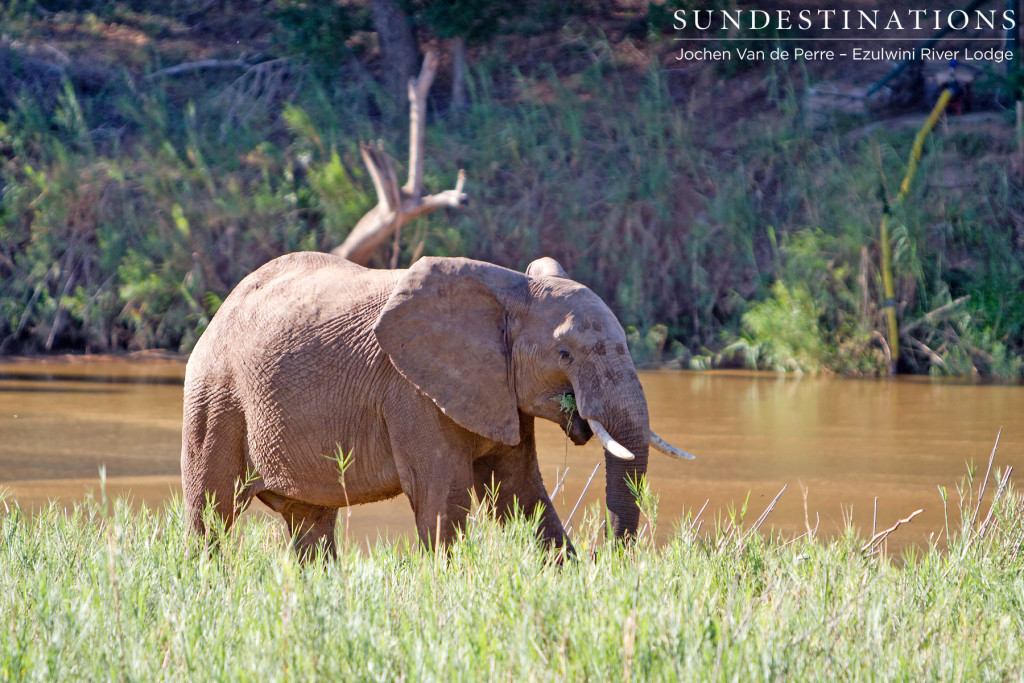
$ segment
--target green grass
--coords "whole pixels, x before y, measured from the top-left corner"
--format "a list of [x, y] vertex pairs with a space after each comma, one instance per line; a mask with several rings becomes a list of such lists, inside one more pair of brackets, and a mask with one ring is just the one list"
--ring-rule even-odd
[[274, 520], [256, 516], [239, 529], [204, 540], [185, 536], [179, 501], [159, 513], [90, 500], [67, 513], [55, 506], [29, 517], [11, 506], [0, 522], [0, 680], [54, 680], [640, 680], [1011, 680], [1024, 676], [1024, 556], [1022, 552], [1024, 499], [1004, 490], [986, 530], [966, 501], [964, 531], [953, 535], [944, 551], [931, 547], [894, 560], [861, 551], [864, 541], [851, 529], [835, 540], [765, 538], [726, 519], [711, 536], [696, 534], [687, 521], [666, 545], [652, 546], [646, 536], [627, 550], [603, 542], [595, 510], [574, 536], [581, 559], [560, 567], [533, 541], [528, 520], [520, 519], [501, 530], [484, 508], [474, 509], [464, 538], [442, 555], [381, 542], [368, 551], [341, 542], [337, 561], [299, 566]]

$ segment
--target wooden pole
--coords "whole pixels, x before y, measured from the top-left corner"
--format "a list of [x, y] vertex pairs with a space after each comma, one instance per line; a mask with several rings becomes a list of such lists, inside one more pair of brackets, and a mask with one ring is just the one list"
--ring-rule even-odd
[[888, 373], [891, 376], [896, 374], [899, 349], [899, 340], [895, 292], [891, 261], [891, 245], [887, 226], [888, 208], [883, 211], [880, 227], [881, 267], [884, 295], [883, 307], [885, 311], [888, 331], [888, 343], [890, 352]]
[[887, 220], [894, 207], [900, 204], [908, 194], [922, 155], [924, 141], [945, 110], [952, 95], [952, 90], [944, 89], [925, 123], [915, 137], [910, 156], [906, 173], [897, 196], [891, 205], [884, 206], [880, 226], [881, 267], [885, 300], [883, 304], [886, 314], [890, 355], [889, 375], [896, 375], [899, 350], [899, 336], [894, 283], [891, 260], [891, 246], [887, 224]]

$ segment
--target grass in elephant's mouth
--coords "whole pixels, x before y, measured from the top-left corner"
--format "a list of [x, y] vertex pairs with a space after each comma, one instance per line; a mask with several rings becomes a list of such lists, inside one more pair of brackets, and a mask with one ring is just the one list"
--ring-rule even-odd
[[576, 402], [574, 394], [568, 393], [558, 395], [557, 399], [561, 411], [569, 416], [571, 420], [576, 411]]
[[206, 542], [185, 536], [180, 501], [159, 514], [91, 500], [68, 513], [54, 506], [28, 519], [10, 500], [0, 502], [0, 611], [0, 678], [5, 680], [136, 679], [455, 679], [536, 678], [612, 680], [630, 676], [659, 680], [824, 678], [947, 679], [971, 672], [980, 679], [1010, 680], [1024, 675], [1024, 552], [1024, 498], [1007, 486], [987, 516], [964, 497], [961, 530], [948, 536], [947, 547], [910, 552], [898, 563], [874, 553], [852, 528], [836, 539], [767, 537], [726, 519], [713, 534], [701, 534], [695, 519], [682, 524], [670, 542], [654, 547], [646, 535], [626, 549], [603, 542], [599, 510], [591, 509], [573, 535], [581, 559], [558, 567], [534, 541], [529, 519], [518, 519], [501, 528], [485, 505], [472, 510], [464, 538], [445, 553], [431, 554], [381, 542], [367, 553], [343, 542], [336, 562], [298, 566], [277, 522], [260, 518]]

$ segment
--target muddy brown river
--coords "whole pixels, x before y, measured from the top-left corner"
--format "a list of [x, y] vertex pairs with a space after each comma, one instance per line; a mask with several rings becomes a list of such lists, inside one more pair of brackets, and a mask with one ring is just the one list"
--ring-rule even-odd
[[[983, 474], [997, 434], [1002, 429], [995, 467], [1011, 466], [1024, 473], [1024, 387], [904, 378], [895, 381], [824, 378], [786, 378], [752, 373], [653, 371], [641, 373], [650, 408], [652, 427], [668, 440], [697, 455], [697, 461], [675, 461], [652, 452], [649, 480], [660, 497], [658, 537], [666, 537], [687, 512], [694, 515], [707, 503], [701, 518], [706, 529], [730, 508], [739, 510], [750, 495], [746, 520], [751, 524], [785, 484], [789, 486], [764, 525], [791, 537], [804, 533], [807, 520], [824, 535], [834, 535], [849, 517], [865, 536], [872, 528], [877, 497], [877, 528], [882, 529], [921, 507], [926, 511], [891, 535], [890, 548], [923, 543], [945, 525], [939, 486], [949, 490], [951, 524], [956, 521], [956, 488], [971, 463]], [[49, 359], [0, 362], [0, 487], [24, 508], [37, 508], [55, 497], [66, 506], [98, 488], [100, 467], [105, 466], [108, 495], [127, 495], [137, 504], [156, 506], [180, 491], [179, 464], [183, 363], [176, 360]], [[567, 467], [568, 475], [555, 501], [565, 522], [602, 455], [596, 441], [581, 448], [570, 445], [556, 426], [538, 420], [538, 438], [542, 473], [550, 491]], [[349, 537], [362, 542], [413, 535], [413, 516], [406, 498], [353, 508], [349, 524]], [[603, 471], [597, 472], [580, 509], [603, 497]]]

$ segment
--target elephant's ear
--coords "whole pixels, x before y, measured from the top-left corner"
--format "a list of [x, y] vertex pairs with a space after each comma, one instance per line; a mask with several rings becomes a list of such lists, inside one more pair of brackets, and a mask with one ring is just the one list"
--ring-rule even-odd
[[466, 429], [508, 445], [516, 445], [520, 439], [517, 401], [511, 382], [511, 352], [507, 327], [506, 301], [526, 300], [527, 284], [524, 275], [494, 265], [462, 258], [428, 258], [418, 260], [397, 284], [381, 312], [374, 329], [378, 342], [400, 373], [434, 401], [444, 413]]
[[558, 261], [550, 257], [541, 257], [531, 262], [528, 266], [525, 272], [527, 276], [536, 277], [544, 276], [570, 279], [567, 273]]

